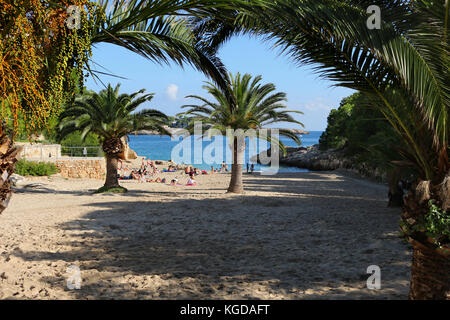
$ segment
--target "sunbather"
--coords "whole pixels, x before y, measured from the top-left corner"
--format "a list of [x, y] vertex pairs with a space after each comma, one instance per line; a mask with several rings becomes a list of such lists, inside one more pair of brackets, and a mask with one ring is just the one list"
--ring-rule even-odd
[[189, 177], [189, 178], [186, 185], [189, 186], [193, 186], [197, 185], [197, 182], [195, 181], [194, 174], [190, 174]]

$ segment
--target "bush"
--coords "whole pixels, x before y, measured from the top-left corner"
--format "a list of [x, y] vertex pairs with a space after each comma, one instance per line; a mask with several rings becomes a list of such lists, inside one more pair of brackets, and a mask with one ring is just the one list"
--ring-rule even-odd
[[22, 159], [16, 163], [16, 169], [15, 173], [24, 176], [48, 176], [54, 174], [58, 172], [58, 168], [52, 163], [40, 162], [27, 161]]

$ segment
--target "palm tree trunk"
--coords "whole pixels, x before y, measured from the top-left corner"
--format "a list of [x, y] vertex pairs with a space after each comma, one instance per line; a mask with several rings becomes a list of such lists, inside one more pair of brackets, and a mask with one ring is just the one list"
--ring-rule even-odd
[[[242, 174], [243, 168], [243, 158], [245, 150], [245, 141], [238, 139], [238, 137], [234, 137], [233, 146], [232, 144], [233, 152], [233, 160], [232, 167], [230, 184], [227, 192], [232, 193], [244, 193]], [[244, 138], [239, 138], [240, 139]]]
[[12, 192], [11, 186], [10, 185], [9, 178], [14, 172], [14, 168], [16, 161], [17, 163], [18, 154], [20, 150], [14, 147], [13, 144], [7, 135], [4, 125], [0, 123], [0, 214], [7, 208]]
[[450, 256], [446, 256], [417, 242], [413, 242], [413, 256], [411, 274], [411, 281], [410, 286], [409, 299], [416, 300], [426, 300], [430, 299], [437, 300], [450, 300]]
[[[438, 250], [432, 242], [425, 234], [412, 231], [413, 233], [408, 235], [409, 240], [413, 247], [413, 252], [410, 287], [409, 298], [413, 300], [426, 300], [430, 299], [437, 300], [450, 300], [450, 250], [446, 249]], [[402, 215], [402, 219], [405, 223], [409, 220], [416, 220], [427, 215], [429, 211], [428, 202], [431, 198], [433, 188], [429, 181], [420, 181], [412, 190], [411, 188], [405, 199]], [[441, 200], [447, 199], [448, 195], [441, 192], [434, 194], [439, 203], [445, 203]], [[444, 204], [443, 209], [448, 210], [447, 205]], [[446, 189], [443, 183], [443, 189]]]
[[401, 207], [403, 203], [403, 191], [401, 187], [400, 186], [400, 168], [396, 167], [396, 168], [389, 170], [388, 173], [389, 190], [388, 195], [388, 206], [391, 207]]
[[104, 186], [104, 187], [109, 188], [119, 187], [118, 177], [117, 174], [118, 162], [118, 158], [117, 154], [107, 154], [106, 157], [106, 165], [107, 169], [106, 176], [106, 180]]

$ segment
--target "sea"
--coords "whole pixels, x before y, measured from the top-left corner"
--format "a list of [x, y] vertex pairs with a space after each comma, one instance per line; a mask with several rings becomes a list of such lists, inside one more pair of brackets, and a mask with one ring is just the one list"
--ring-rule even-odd
[[[221, 136], [217, 136], [207, 140], [202, 140], [197, 136], [193, 136], [183, 139], [182, 137], [172, 138], [167, 136], [149, 135], [129, 135], [129, 146], [133, 150], [141, 157], [149, 158], [152, 160], [162, 160], [167, 161], [171, 160], [179, 164], [190, 164], [202, 170], [211, 170], [211, 167], [220, 168], [223, 160], [231, 167], [232, 154], [226, 137]], [[244, 163], [254, 163], [249, 159], [257, 153], [263, 152], [269, 148], [270, 144], [264, 141], [254, 140], [250, 143], [247, 139]], [[301, 146], [305, 147], [317, 144], [323, 131], [310, 131], [309, 134], [298, 135], [301, 141]], [[300, 168], [281, 166], [276, 170], [279, 172], [306, 172], [309, 170]], [[286, 147], [297, 147], [298, 145], [290, 139], [285, 137], [279, 137]], [[255, 171], [266, 171], [271, 169], [269, 166], [260, 165], [255, 163]]]

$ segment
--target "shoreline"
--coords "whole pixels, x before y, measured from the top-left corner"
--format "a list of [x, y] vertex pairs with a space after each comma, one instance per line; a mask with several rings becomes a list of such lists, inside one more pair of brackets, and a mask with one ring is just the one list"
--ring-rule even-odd
[[[140, 130], [132, 133], [132, 135], [162, 135], [158, 132], [153, 130]], [[288, 128], [283, 130], [288, 130], [296, 134], [303, 135], [309, 135], [311, 131], [308, 131], [300, 129], [292, 129]], [[185, 128], [176, 128], [166, 127], [165, 129], [172, 133], [173, 135], [177, 135], [177, 131], [180, 131], [184, 132]], [[276, 129], [282, 129], [280, 128], [273, 128]], [[271, 128], [266, 128], [269, 129]]]

